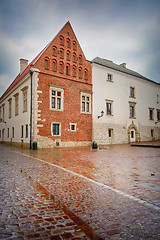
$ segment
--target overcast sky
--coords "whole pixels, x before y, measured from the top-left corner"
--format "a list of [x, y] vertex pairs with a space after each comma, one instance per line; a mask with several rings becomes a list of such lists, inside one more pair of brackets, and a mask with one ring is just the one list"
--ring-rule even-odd
[[30, 61], [51, 41], [68, 20], [71, 24], [83, 51], [88, 61], [98, 56], [112, 61], [118, 64], [125, 62], [128, 68], [138, 72], [153, 81], [160, 82], [160, 0], [0, 0], [0, 97], [6, 89], [19, 73], [19, 59], [24, 58]]

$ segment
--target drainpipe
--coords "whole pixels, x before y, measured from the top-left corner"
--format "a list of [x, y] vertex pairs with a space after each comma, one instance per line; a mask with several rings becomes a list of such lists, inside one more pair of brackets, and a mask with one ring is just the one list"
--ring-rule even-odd
[[30, 105], [30, 149], [32, 149], [32, 77], [33, 73], [31, 70], [29, 71], [31, 78], [31, 97], [30, 102], [31, 100]]

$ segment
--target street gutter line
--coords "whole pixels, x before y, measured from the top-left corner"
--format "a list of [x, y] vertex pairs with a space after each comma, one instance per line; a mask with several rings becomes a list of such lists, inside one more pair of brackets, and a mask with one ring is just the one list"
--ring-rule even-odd
[[160, 207], [146, 201], [133, 196], [129, 194], [123, 192], [107, 185], [94, 180], [86, 177], [78, 173], [72, 171], [65, 168], [43, 160], [26, 154], [12, 150], [8, 149], [6, 149], [13, 152], [18, 153], [27, 157], [32, 158], [36, 160], [41, 161], [43, 163], [48, 164], [55, 167], [67, 172], [84, 179], [95, 184], [97, 184], [97, 185], [105, 188], [117, 193], [118, 194], [123, 196], [127, 198], [135, 201], [141, 204], [154, 209], [160, 211]]

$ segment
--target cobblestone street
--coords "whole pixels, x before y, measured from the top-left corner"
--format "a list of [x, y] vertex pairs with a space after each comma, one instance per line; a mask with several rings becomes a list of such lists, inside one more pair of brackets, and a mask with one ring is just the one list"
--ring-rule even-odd
[[44, 149], [36, 151], [25, 150], [2, 145], [0, 145], [1, 167], [1, 223], [0, 227], [1, 231], [0, 239], [110, 239], [140, 239], [160, 239], [160, 148], [147, 148], [131, 147], [128, 145], [120, 145], [104, 148], [100, 150], [92, 150], [88, 148], [76, 149]]

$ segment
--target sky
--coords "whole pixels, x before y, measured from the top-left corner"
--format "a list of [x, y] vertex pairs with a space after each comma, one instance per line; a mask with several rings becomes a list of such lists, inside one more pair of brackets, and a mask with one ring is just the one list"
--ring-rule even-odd
[[36, 55], [54, 38], [67, 21], [70, 21], [74, 31], [84, 53], [86, 58], [90, 60], [98, 56], [112, 61], [117, 64], [127, 63], [127, 68], [131, 69], [156, 82], [160, 82], [160, 0], [69, 0], [0, 0], [0, 97], [20, 72], [19, 63], [19, 58], [28, 59], [30, 63]]

